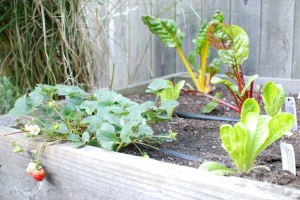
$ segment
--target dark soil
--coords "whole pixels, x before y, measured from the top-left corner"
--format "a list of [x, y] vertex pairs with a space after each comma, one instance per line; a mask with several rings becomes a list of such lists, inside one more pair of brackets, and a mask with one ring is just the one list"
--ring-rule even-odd
[[[215, 161], [222, 163], [228, 167], [235, 168], [231, 160], [226, 151], [222, 148], [219, 133], [219, 127], [223, 124], [228, 123], [233, 125], [233, 122], [206, 120], [186, 119], [174, 116], [171, 121], [153, 124], [153, 131], [157, 133], [167, 132], [170, 130], [177, 133], [177, 141], [163, 143], [158, 147], [168, 149], [185, 154], [199, 157], [202, 161], [195, 161], [183, 159], [152, 150], [145, 150], [151, 158], [162, 161], [187, 166], [198, 168], [201, 163], [205, 161]], [[273, 144], [260, 154], [256, 161], [255, 166], [260, 166], [262, 165], [268, 167], [271, 171], [266, 170], [262, 168], [258, 168], [250, 172], [250, 174], [235, 174], [235, 176], [261, 181], [266, 181], [272, 183], [291, 187], [300, 188], [300, 140], [299, 131], [297, 132], [293, 132], [293, 136], [285, 136]], [[178, 100], [180, 104], [175, 110], [189, 113], [201, 114], [202, 107], [210, 100], [206, 97], [187, 94], [182, 94]], [[282, 166], [280, 148], [280, 142], [283, 141], [293, 145], [295, 152], [296, 159], [297, 175], [295, 176], [287, 171], [282, 170]], [[230, 110], [226, 107], [220, 105], [209, 115], [215, 115], [236, 118], [240, 116], [234, 111]], [[154, 100], [154, 96], [149, 94], [138, 94], [127, 96], [131, 99], [137, 102], [141, 103], [148, 100]], [[224, 100], [233, 104], [231, 96], [224, 89], [220, 89]], [[125, 153], [139, 155], [139, 152], [129, 148], [125, 150]], [[300, 100], [295, 96], [297, 108], [297, 114], [299, 117], [300, 105]]]

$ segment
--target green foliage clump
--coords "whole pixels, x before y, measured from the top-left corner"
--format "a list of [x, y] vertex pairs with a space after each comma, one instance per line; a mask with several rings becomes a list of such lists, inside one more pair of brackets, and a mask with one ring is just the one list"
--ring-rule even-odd
[[[108, 150], [120, 151], [124, 147], [130, 144], [147, 143], [151, 143], [155, 142], [159, 135], [154, 135], [149, 123], [167, 120], [171, 118], [165, 113], [166, 109], [173, 109], [178, 104], [156, 106], [154, 102], [150, 101], [140, 104], [134, 102], [113, 91], [97, 90], [93, 94], [89, 94], [77, 86], [68, 86], [59, 84], [54, 86], [46, 85], [39, 85], [30, 93], [18, 98], [13, 109], [10, 110], [9, 114], [19, 117], [28, 115], [32, 116], [31, 120], [25, 125], [24, 130], [27, 136], [43, 135], [50, 141], [72, 141], [77, 148], [86, 145], [86, 144], [101, 147]], [[163, 138], [170, 138], [164, 135]]]

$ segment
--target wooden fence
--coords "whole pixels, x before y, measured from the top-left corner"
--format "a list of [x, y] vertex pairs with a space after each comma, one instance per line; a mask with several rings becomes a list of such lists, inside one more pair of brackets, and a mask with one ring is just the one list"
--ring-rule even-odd
[[[172, 18], [185, 34], [185, 39], [182, 47], [186, 57], [193, 48], [192, 40], [196, 35], [198, 30], [203, 20], [208, 20], [218, 8], [224, 15], [226, 23], [235, 24], [245, 29], [248, 34], [250, 41], [250, 52], [248, 60], [244, 62], [243, 69], [246, 75], [258, 74], [262, 77], [277, 77], [289, 79], [300, 79], [300, 34], [300, 1], [294, 0], [176, 0], [106, 0], [104, 4], [98, 5], [101, 12], [97, 15], [93, 12], [88, 12], [91, 17], [91, 27], [99, 26], [103, 26], [103, 31], [96, 34], [91, 38], [99, 54], [95, 58], [97, 62], [98, 74], [99, 79], [98, 83], [98, 87], [108, 87], [111, 83], [114, 89], [122, 87], [132, 83], [173, 73], [186, 71], [175, 49], [169, 48], [162, 45], [156, 36], [152, 35], [142, 21], [141, 16], [150, 14], [157, 17]], [[96, 6], [91, 6], [93, 10]], [[215, 52], [211, 56], [216, 56]], [[222, 69], [223, 73], [227, 69]]]

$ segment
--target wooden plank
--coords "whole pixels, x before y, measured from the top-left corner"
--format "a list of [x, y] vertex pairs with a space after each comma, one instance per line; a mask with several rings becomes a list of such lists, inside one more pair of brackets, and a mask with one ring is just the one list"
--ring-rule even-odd
[[134, 10], [129, 13], [129, 60], [130, 76], [128, 84], [132, 84], [132, 83], [150, 79], [150, 75], [151, 65], [150, 67], [151, 57], [150, 59], [151, 51], [150, 47], [151, 45], [151, 33], [146, 27], [142, 21], [141, 16], [149, 14], [150, 8], [148, 3], [144, 1], [132, 1], [131, 6]]
[[261, 11], [261, 0], [241, 1], [243, 0], [233, 0], [231, 3], [231, 23], [239, 26], [244, 29], [247, 33], [250, 41], [249, 47], [250, 51], [248, 58], [243, 64], [243, 74], [248, 75], [258, 74], [260, 66], [259, 67], [260, 47], [260, 35], [261, 19], [260, 15]]
[[[202, 0], [197, 0], [199, 1], [184, 1], [180, 3], [176, 6], [176, 23], [181, 31], [185, 34], [184, 40], [182, 46], [182, 50], [187, 60], [188, 60], [189, 54], [193, 51], [195, 47], [193, 42], [192, 42], [195, 37], [196, 39], [198, 31], [202, 23], [201, 14], [202, 16]], [[187, 71], [185, 66], [184, 66], [183, 62], [177, 52], [176, 53], [176, 72], [183, 72]]]
[[[28, 176], [25, 169], [30, 159], [29, 150], [38, 144], [34, 141], [30, 140], [21, 134], [5, 135], [19, 130], [4, 127], [0, 127], [0, 141], [1, 161], [0, 176], [1, 180], [6, 180], [0, 182], [1, 191], [0, 195], [1, 199], [91, 199], [107, 199], [112, 200], [116, 199], [120, 200], [125, 199], [140, 199], [151, 200], [162, 199], [166, 200], [171, 199], [206, 199], [210, 200], [217, 199], [294, 199], [300, 196], [300, 190], [293, 189], [262, 182], [258, 182], [240, 178], [216, 176], [193, 168], [166, 163], [150, 159], [128, 155], [120, 153], [110, 152], [94, 147], [74, 148], [69, 144], [58, 144], [47, 147], [43, 155], [42, 161], [47, 172], [45, 180], [41, 184], [36, 185], [35, 181]], [[12, 153], [10, 142], [14, 140], [25, 147], [25, 153], [19, 154]]]
[[109, 24], [109, 33], [111, 52], [109, 66], [109, 72], [110, 82], [112, 82], [112, 88], [115, 89], [128, 83], [130, 74], [130, 70], [128, 65], [129, 45], [129, 39], [128, 41], [129, 33], [129, 18], [128, 13], [132, 11], [127, 0], [110, 0], [108, 2], [108, 10], [110, 19]]
[[261, 47], [260, 66], [261, 66], [259, 75], [263, 76], [272, 77], [291, 78], [292, 58], [293, 49], [294, 11], [295, 0], [291, 0], [281, 1], [268, 0], [264, 0], [262, 3], [262, 12]]
[[[153, 40], [151, 46], [151, 78], [154, 78], [174, 73], [175, 71], [175, 49], [173, 48], [168, 47], [160, 42], [159, 38], [156, 36], [152, 34], [152, 38]], [[175, 19], [175, 10], [176, 4], [177, 3], [172, 0], [163, 0], [165, 1], [157, 0], [151, 0], [152, 3], [151, 8], [151, 14], [156, 17], [165, 18]]]
[[[230, 24], [230, 0], [204, 0], [202, 5], [203, 9], [202, 14], [202, 18], [206, 20], [210, 20], [213, 15], [215, 14], [216, 10], [220, 10], [223, 13], [224, 17], [224, 23]], [[212, 47], [211, 50], [211, 56], [209, 60], [208, 58], [208, 63], [210, 63], [212, 59], [218, 57], [217, 51]], [[224, 73], [228, 71], [228, 67], [226, 65], [222, 65], [221, 68], [220, 73]]]
[[292, 74], [291, 78], [300, 78], [300, 36], [299, 38], [300, 32], [300, 2], [298, 1], [296, 1], [294, 21], [294, 39], [293, 43], [294, 47], [293, 60]]

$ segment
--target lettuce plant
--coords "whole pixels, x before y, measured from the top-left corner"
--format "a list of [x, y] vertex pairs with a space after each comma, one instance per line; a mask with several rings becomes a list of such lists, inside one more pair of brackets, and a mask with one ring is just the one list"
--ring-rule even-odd
[[[259, 105], [253, 98], [248, 98], [244, 103], [242, 108], [240, 121], [233, 126], [227, 124], [220, 126], [220, 135], [223, 145], [236, 167], [238, 172], [242, 172], [247, 173], [251, 170], [258, 155], [270, 145], [283, 136], [284, 133], [290, 131], [294, 124], [294, 118], [292, 114], [288, 113], [281, 113], [274, 116], [264, 115], [260, 115], [260, 110]], [[217, 174], [223, 174], [232, 173], [235, 171], [220, 164], [213, 162], [208, 162], [201, 165], [199, 169], [210, 171]]]
[[[170, 80], [159, 79], [155, 79], [148, 85], [148, 89], [146, 91], [147, 93], [151, 93], [156, 95], [156, 103], [158, 100], [158, 98], [160, 98], [161, 104], [166, 106], [163, 107], [165, 108], [168, 115], [171, 116], [174, 110], [174, 107], [178, 106], [178, 102], [176, 101], [178, 98], [180, 94], [180, 92], [183, 87], [185, 83], [184, 79], [178, 82], [178, 83], [174, 85]], [[171, 108], [167, 108], [167, 106], [169, 107]]]
[[[198, 32], [197, 38], [192, 41], [195, 43], [195, 48], [189, 56], [189, 60], [193, 67], [193, 70], [183, 53], [181, 48], [184, 36], [184, 35], [176, 25], [174, 21], [169, 19], [164, 19], [156, 18], [152, 16], [143, 16], [142, 19], [145, 25], [147, 25], [151, 32], [155, 34], [160, 38], [161, 42], [170, 47], [175, 47], [177, 50], [197, 90], [208, 94], [211, 90], [211, 79], [215, 74], [219, 72], [221, 62], [216, 58], [207, 68], [206, 63], [207, 58], [210, 54], [210, 45], [208, 41], [207, 35], [207, 31], [210, 24], [223, 22], [223, 14], [218, 10], [212, 18], [210, 22], [204, 22], [200, 28]], [[196, 55], [200, 57], [201, 69], [198, 65], [195, 59]], [[206, 78], [205, 76], [205, 72], [208, 72]]]
[[283, 88], [282, 85], [278, 84], [274, 84], [276, 83], [269, 81], [271, 82], [268, 82], [264, 85], [262, 99], [264, 103], [264, 108], [266, 113], [271, 116], [274, 116], [280, 112], [282, 107], [285, 102], [285, 93]]

